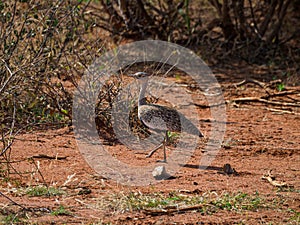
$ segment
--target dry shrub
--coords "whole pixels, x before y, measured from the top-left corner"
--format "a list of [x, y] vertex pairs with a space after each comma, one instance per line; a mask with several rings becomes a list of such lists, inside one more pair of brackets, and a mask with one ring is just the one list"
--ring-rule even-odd
[[295, 74], [299, 68], [297, 61], [300, 59], [299, 54], [299, 37], [300, 33], [299, 26], [299, 1], [285, 0], [275, 1], [239, 0], [241, 1], [228, 0], [224, 1], [212, 0], [207, 1], [169, 0], [143, 1], [145, 0], [124, 1], [111, 0], [113, 1], [101, 1], [102, 7], [94, 15], [99, 19], [97, 25], [108, 31], [116, 41], [129, 38], [135, 40], [151, 38], [175, 42], [180, 44], [197, 46], [204, 46], [203, 57], [211, 63], [222, 64], [222, 62], [229, 63], [230, 59], [235, 58], [251, 64], [274, 64], [279, 65], [280, 69], [289, 69], [292, 67], [297, 68], [290, 72]]
[[[299, 1], [206, 1], [194, 2], [186, 0], [178, 1], [161, 0], [149, 1], [137, 0], [131, 1], [117, 0], [107, 1], [39, 1], [35, 0], [5, 1], [0, 1], [0, 110], [1, 136], [0, 155], [9, 158], [9, 151], [15, 135], [23, 130], [36, 125], [50, 125], [63, 126], [70, 123], [72, 112], [72, 92], [78, 86], [77, 82], [91, 63], [105, 51], [103, 37], [109, 34], [118, 41], [130, 38], [136, 40], [148, 38], [153, 38], [188, 44], [206, 45], [212, 58], [217, 56], [219, 60], [226, 63], [225, 59], [235, 55], [251, 63], [278, 63], [282, 70], [289, 67], [291, 76], [299, 71], [299, 42], [297, 38], [299, 34], [299, 13], [296, 9]], [[103, 134], [111, 135], [110, 111], [112, 102], [119, 91], [120, 79], [114, 82], [106, 84], [100, 94], [96, 110], [98, 126], [104, 128]]]
[[34, 128], [48, 129], [52, 127], [59, 127], [71, 124], [72, 108], [72, 94], [80, 78], [89, 64], [104, 51], [104, 44], [93, 28], [94, 20], [87, 12], [89, 2], [81, 1], [47, 1], [24, 0], [20, 1], [0, 1], [0, 121], [1, 125], [0, 136], [0, 156], [9, 163], [11, 152], [11, 146], [15, 136], [22, 131]]
[[199, 15], [194, 15], [190, 12], [189, 1], [167, 1], [163, 0], [147, 1], [138, 0], [130, 1], [122, 0], [120, 1], [101, 1], [101, 10], [95, 13], [96, 16], [99, 20], [98, 26], [99, 26], [111, 33], [116, 40], [123, 38], [130, 38], [136, 40], [151, 38], [176, 42], [176, 41], [189, 40], [192, 34], [196, 32], [201, 23]]

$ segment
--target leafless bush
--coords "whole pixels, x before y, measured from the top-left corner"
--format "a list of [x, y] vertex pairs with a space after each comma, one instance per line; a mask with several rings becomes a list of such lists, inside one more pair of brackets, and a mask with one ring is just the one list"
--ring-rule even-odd
[[[200, 44], [204, 40], [212, 41], [216, 39], [221, 40], [221, 44], [237, 51], [245, 58], [250, 56], [250, 60], [259, 56], [264, 57], [264, 52], [269, 53], [268, 45], [276, 46], [274, 51], [278, 51], [276, 47], [299, 37], [299, 27], [285, 34], [282, 28], [285, 23], [285, 19], [292, 6], [296, 8], [297, 4], [291, 0], [271, 1], [212, 1], [204, 1], [194, 6], [196, 1], [180, 0], [159, 0], [151, 1], [135, 0], [131, 1], [117, 0], [96, 2], [92, 1], [59, 1], [16, 0], [14, 1], [0, 1], [0, 130], [0, 156], [5, 157], [9, 162], [10, 148], [16, 134], [25, 129], [34, 125], [48, 124], [61, 126], [70, 123], [72, 112], [72, 92], [77, 86], [77, 82], [87, 68], [89, 64], [105, 51], [103, 38], [107, 33], [119, 41], [123, 38], [138, 39], [153, 38], [175, 42], [194, 43]], [[120, 87], [120, 81], [115, 79], [113, 83], [107, 83], [100, 94], [96, 109], [97, 116], [96, 120], [99, 127], [105, 128], [108, 135], [111, 128], [109, 111]], [[291, 51], [289, 60], [297, 61], [300, 50], [287, 48], [287, 51]], [[209, 16], [203, 18], [208, 12]]]
[[[72, 112], [72, 93], [77, 84], [78, 79], [82, 76], [87, 66], [103, 51], [103, 43], [100, 38], [92, 35], [93, 18], [86, 12], [90, 2], [74, 1], [19, 1], [0, 1], [0, 121], [1, 125], [0, 136], [0, 156], [9, 162], [11, 148], [15, 135], [27, 128], [38, 125], [44, 128], [51, 126], [63, 126], [70, 124]], [[90, 34], [89, 39], [85, 36]]]
[[121, 37], [136, 39], [134, 40], [149, 38], [149, 37], [164, 40], [175, 41], [188, 40], [201, 24], [198, 15], [194, 19], [190, 13], [189, 1], [186, 0], [182, 1], [165, 1], [163, 0], [147, 1], [138, 0], [130, 1], [123, 0], [119, 1], [113, 0], [115, 1], [101, 1], [102, 9], [94, 13], [99, 20], [99, 24], [96, 24], [112, 34], [116, 39]]
[[128, 1], [122, 0], [114, 0], [112, 1], [101, 1], [103, 7], [94, 13], [98, 19], [97, 25], [107, 30], [116, 39], [126, 38], [139, 39], [152, 38], [187, 44], [191, 43], [208, 45], [213, 53], [215, 48], [222, 50], [219, 53], [224, 55], [224, 50], [226, 56], [235, 55], [251, 63], [265, 63], [278, 55], [281, 57], [289, 57], [289, 50], [295, 55], [295, 46], [291, 47], [288, 51], [285, 44], [299, 37], [300, 31], [298, 27], [293, 25], [295, 19], [292, 15], [296, 14], [297, 1], [287, 0], [273, 1], [240, 0], [236, 1], [232, 0], [211, 0], [207, 1], [169, 0], [145, 1], [141, 0]]
[[[203, 11], [204, 5], [207, 14], [211, 13], [212, 8], [208, 9], [208, 3], [204, 1], [196, 5], [187, 0], [175, 1], [159, 0], [150, 2], [141, 0], [128, 1], [123, 0], [113, 1], [102, 1], [102, 10], [99, 9], [99, 14], [96, 14], [102, 23], [97, 24], [112, 33], [126, 37], [142, 38], [149, 37], [175, 41], [181, 38], [186, 38], [196, 32], [203, 35], [205, 31], [209, 31], [216, 27], [221, 27], [225, 41], [230, 41], [237, 38], [243, 40], [264, 39], [267, 43], [271, 43], [282, 34], [280, 32], [292, 0], [270, 1], [238, 0], [240, 1], [224, 0], [225, 1], [211, 0], [208, 1], [215, 10], [215, 14], [211, 16], [211, 20], [206, 24], [202, 24], [202, 18], [205, 11]], [[192, 8], [195, 13], [189, 13]], [[107, 16], [102, 16], [104, 11]]]
[[293, 16], [295, 13], [292, 0], [268, 1], [258, 1], [250, 0], [246, 1], [242, 0], [237, 1], [227, 0], [226, 1], [208, 0], [215, 9], [217, 13], [215, 27], [219, 27], [221, 30], [222, 36], [229, 49], [237, 54], [242, 58], [251, 63], [265, 63], [273, 59], [277, 56], [282, 57], [288, 57], [289, 52], [286, 49], [286, 43], [299, 36], [299, 28], [293, 26], [294, 20]]

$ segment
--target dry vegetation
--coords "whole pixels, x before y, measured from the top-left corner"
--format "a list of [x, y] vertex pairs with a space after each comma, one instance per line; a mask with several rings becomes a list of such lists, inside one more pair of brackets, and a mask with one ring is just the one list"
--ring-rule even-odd
[[[232, 84], [236, 89], [251, 84], [264, 93], [254, 96], [243, 96], [233, 93], [227, 103], [232, 104], [259, 103], [269, 105], [271, 110], [277, 112], [298, 115], [299, 102], [294, 95], [299, 95], [299, 90], [291, 88], [300, 84], [299, 72], [300, 50], [300, 21], [299, 0], [229, 1], [225, 0], [191, 1], [187, 0], [177, 1], [156, 0], [152, 1], [135, 0], [131, 1], [122, 0], [102, 1], [81, 0], [77, 1], [36, 1], [32, 0], [10, 1], [0, 0], [0, 173], [0, 185], [6, 186], [13, 179], [22, 190], [22, 176], [29, 173], [15, 166], [13, 146], [16, 137], [29, 131], [38, 130], [46, 131], [50, 128], [70, 127], [72, 119], [72, 94], [84, 72], [97, 57], [120, 44], [143, 39], [157, 39], [174, 42], [188, 47], [196, 52], [218, 73], [229, 73], [237, 69], [241, 69], [250, 74], [243, 77], [243, 82]], [[262, 208], [270, 208], [278, 206], [269, 199], [262, 199], [257, 195], [249, 196], [245, 193], [224, 194], [218, 197], [185, 195], [175, 192], [168, 195], [158, 193], [142, 194], [137, 192], [126, 195], [114, 195], [103, 198], [102, 203], [112, 210], [131, 211], [143, 210], [146, 214], [153, 215], [171, 214], [180, 207], [183, 211], [197, 210], [206, 215], [212, 214], [221, 210], [252, 211]], [[104, 86], [97, 102], [96, 119], [100, 135], [116, 144], [115, 138], [111, 131], [110, 110], [114, 100], [122, 86], [122, 81], [117, 76]], [[34, 159], [29, 163], [40, 176], [43, 189], [33, 188], [23, 191], [22, 195], [46, 196], [67, 195], [63, 191], [50, 188]], [[25, 222], [28, 217], [24, 211], [18, 214], [13, 210], [0, 210], [0, 222], [13, 224]], [[50, 213], [53, 215], [70, 215], [71, 213], [62, 206]], [[300, 221], [299, 211], [293, 209], [291, 222], [295, 224]], [[1, 187], [0, 198], [6, 198], [23, 210], [29, 210], [2, 193]]]

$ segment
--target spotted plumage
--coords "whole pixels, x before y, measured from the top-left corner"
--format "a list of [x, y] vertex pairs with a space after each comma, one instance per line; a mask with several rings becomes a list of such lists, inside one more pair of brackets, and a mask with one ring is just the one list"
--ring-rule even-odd
[[182, 114], [176, 110], [172, 108], [155, 104], [147, 104], [145, 97], [146, 89], [148, 84], [148, 80], [149, 74], [142, 72], [138, 72], [130, 76], [132, 76], [136, 78], [140, 78], [141, 85], [138, 102], [138, 118], [142, 121], [144, 125], [153, 130], [164, 131], [166, 136], [165, 137], [164, 142], [155, 149], [150, 152], [146, 157], [151, 157], [154, 152], [162, 146], [164, 150], [164, 158], [163, 162], [166, 162], [166, 157], [165, 146], [168, 140], [167, 131], [176, 132], [182, 132], [182, 127], [185, 127], [184, 131], [190, 134], [197, 135], [195, 136], [203, 137], [202, 133], [198, 129], [195, 125]]

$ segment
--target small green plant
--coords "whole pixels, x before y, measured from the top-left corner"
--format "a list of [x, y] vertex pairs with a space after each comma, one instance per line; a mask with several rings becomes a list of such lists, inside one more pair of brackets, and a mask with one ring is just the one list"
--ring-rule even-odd
[[19, 223], [20, 221], [20, 217], [19, 219], [18, 214], [9, 214], [3, 218], [3, 224], [12, 224]]
[[283, 91], [285, 89], [285, 85], [282, 83], [281, 83], [277, 85], [277, 90], [279, 91]]
[[180, 80], [181, 79], [181, 75], [178, 73], [176, 73], [175, 76], [176, 80]]
[[292, 222], [295, 222], [295, 224], [300, 224], [300, 211], [297, 211], [293, 209], [291, 209], [287, 210], [293, 214], [289, 220]]
[[260, 198], [258, 193], [255, 193], [255, 195], [249, 195], [246, 193], [242, 193], [242, 192], [234, 195], [226, 194], [224, 195], [212, 202], [214, 205], [223, 210], [234, 210], [238, 211], [243, 210], [254, 210], [260, 207], [262, 207], [262, 199]]
[[172, 132], [168, 131], [167, 134], [169, 141], [169, 143], [174, 143], [179, 136], [179, 134], [175, 132]]
[[71, 212], [67, 210], [66, 209], [63, 205], [60, 205], [59, 208], [51, 212], [52, 215], [58, 216], [67, 215], [71, 215]]
[[34, 187], [30, 187], [26, 190], [26, 194], [30, 196], [55, 196], [64, 194], [64, 191], [61, 190], [53, 187], [49, 187], [49, 188], [45, 186], [36, 186]]
[[[125, 211], [129, 211], [146, 209], [166, 209], [170, 207], [185, 208], [191, 206], [199, 205], [198, 211], [204, 214], [212, 214], [220, 210], [237, 211], [250, 211], [255, 210], [259, 208], [265, 207], [265, 201], [260, 197], [258, 193], [253, 194], [249, 194], [241, 192], [235, 193], [228, 193], [222, 194], [217, 197], [208, 193], [201, 195], [190, 195], [182, 194], [178, 192], [172, 192], [168, 194], [160, 193], [152, 193], [148, 194], [136, 193], [134, 192], [127, 195], [123, 194], [114, 195], [102, 201], [101, 202], [102, 207], [105, 205], [105, 208], [111, 208], [120, 210]], [[103, 203], [107, 202], [107, 204], [103, 204]]]

